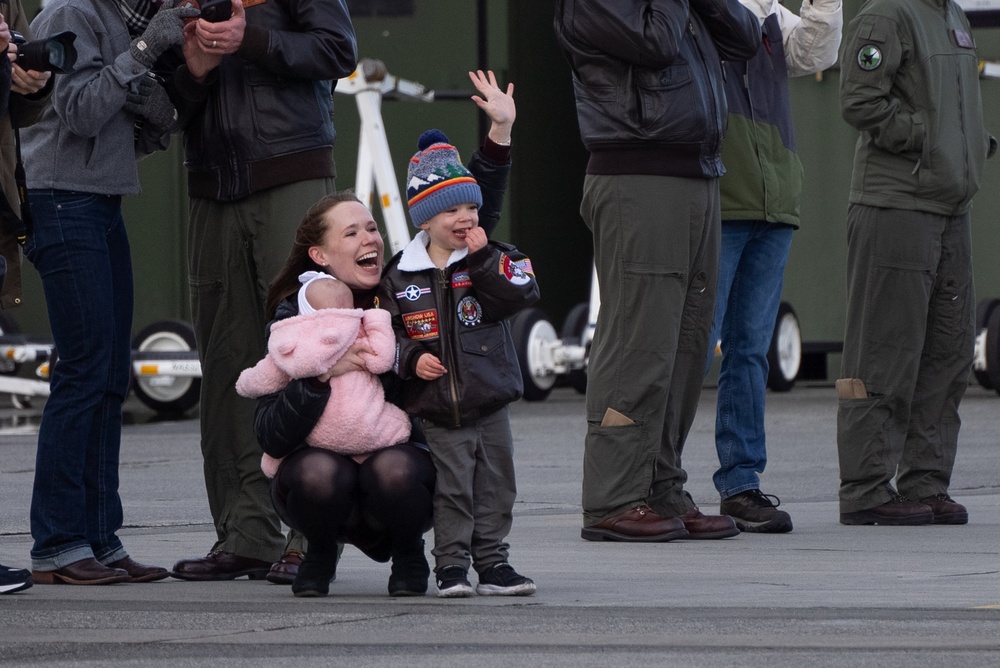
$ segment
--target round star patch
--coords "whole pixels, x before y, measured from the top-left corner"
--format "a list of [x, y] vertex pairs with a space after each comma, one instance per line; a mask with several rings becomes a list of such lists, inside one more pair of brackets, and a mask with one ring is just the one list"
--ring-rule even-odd
[[857, 61], [860, 68], [866, 71], [871, 71], [876, 69], [880, 66], [882, 59], [882, 55], [880, 49], [874, 45], [869, 44], [862, 47], [858, 52]]

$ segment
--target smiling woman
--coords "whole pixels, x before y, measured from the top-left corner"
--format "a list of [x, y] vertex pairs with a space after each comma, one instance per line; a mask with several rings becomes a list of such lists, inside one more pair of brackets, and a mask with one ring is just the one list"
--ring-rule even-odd
[[[266, 304], [273, 326], [319, 307], [303, 285], [330, 276], [351, 289], [355, 308], [366, 309], [364, 327], [369, 343], [355, 343], [323, 372], [314, 376], [291, 379], [282, 389], [258, 397], [254, 423], [255, 433], [264, 453], [280, 461], [271, 484], [271, 496], [282, 521], [301, 532], [308, 541], [308, 550], [291, 587], [295, 596], [326, 596], [336, 569], [339, 543], [351, 543], [377, 562], [393, 562], [387, 588], [391, 596], [417, 596], [426, 594], [430, 572], [421, 536], [432, 526], [435, 471], [418, 423], [412, 423], [409, 439], [384, 447], [398, 437], [360, 444], [352, 455], [308, 444], [324, 415], [340, 402], [359, 399], [359, 393], [343, 389], [343, 376], [372, 368], [368, 363], [378, 356], [368, 323], [388, 313], [379, 309], [375, 294], [382, 275], [384, 243], [369, 209], [349, 190], [320, 199], [307, 213], [296, 231], [293, 248], [284, 266], [270, 286]], [[467, 168], [484, 193], [478, 224], [490, 234], [498, 223], [510, 168], [510, 128], [515, 117], [509, 92], [501, 92], [493, 79], [480, 72], [471, 77], [482, 97], [473, 97], [494, 122], [483, 147], [474, 153]], [[401, 405], [401, 381], [392, 369], [379, 375], [386, 402]], [[368, 419], [384, 428], [387, 417]], [[393, 360], [396, 346], [393, 340], [386, 358]]]
[[274, 316], [280, 303], [294, 294], [300, 289], [299, 276], [308, 271], [317, 271], [330, 274], [350, 287], [355, 295], [355, 306], [363, 308], [370, 307], [381, 276], [384, 243], [370, 211], [349, 189], [323, 198], [311, 207], [297, 229], [293, 248], [285, 265], [271, 284], [266, 304], [267, 313]]

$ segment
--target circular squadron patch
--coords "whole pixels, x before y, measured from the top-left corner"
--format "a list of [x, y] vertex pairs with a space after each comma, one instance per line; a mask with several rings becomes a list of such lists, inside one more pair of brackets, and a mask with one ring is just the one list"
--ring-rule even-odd
[[471, 327], [477, 325], [481, 321], [482, 315], [482, 310], [480, 304], [474, 297], [466, 296], [459, 303], [457, 307], [457, 315], [459, 320], [463, 325]]
[[857, 58], [858, 64], [862, 70], [869, 71], [875, 70], [880, 66], [882, 59], [882, 55], [880, 49], [873, 45], [869, 44], [864, 46], [859, 50]]

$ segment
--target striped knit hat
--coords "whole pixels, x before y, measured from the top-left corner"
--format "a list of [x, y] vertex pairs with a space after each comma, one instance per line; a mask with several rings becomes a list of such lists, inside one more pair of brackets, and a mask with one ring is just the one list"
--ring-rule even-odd
[[407, 198], [412, 224], [417, 228], [439, 213], [457, 205], [472, 202], [482, 206], [482, 194], [476, 180], [462, 164], [457, 149], [448, 142], [448, 137], [438, 130], [428, 130], [421, 135], [418, 141], [418, 151], [410, 160], [407, 177]]

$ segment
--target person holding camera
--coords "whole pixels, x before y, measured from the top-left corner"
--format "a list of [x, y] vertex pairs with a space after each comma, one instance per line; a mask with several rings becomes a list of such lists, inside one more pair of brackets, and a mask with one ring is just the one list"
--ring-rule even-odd
[[14, 129], [26, 127], [36, 122], [49, 103], [52, 90], [51, 72], [22, 67], [17, 61], [20, 41], [31, 37], [28, 18], [20, 0], [1, 0], [0, 7], [1, 20], [8, 29], [0, 32], [0, 48], [7, 53], [7, 62], [3, 64], [3, 82], [0, 86], [0, 152], [0, 206], [3, 210], [3, 221], [0, 225], [0, 255], [6, 260], [6, 272], [0, 292], [0, 309], [9, 309], [21, 304], [21, 281], [20, 274], [21, 252], [18, 240], [20, 233], [19, 199], [15, 174], [17, 155]]
[[[24, 127], [36, 121], [48, 102], [51, 91], [50, 73], [24, 69], [15, 63], [18, 48], [14, 41], [14, 34], [28, 35], [28, 22], [19, 0], [0, 1], [0, 50], [7, 51], [8, 59], [0, 59], [0, 189], [0, 206], [3, 210], [0, 228], [0, 309], [6, 309], [19, 304], [21, 300], [20, 266], [21, 254], [17, 238], [19, 234], [19, 220], [15, 219], [19, 201], [15, 173], [17, 158], [14, 133], [16, 128]], [[9, 594], [30, 588], [33, 584], [30, 571], [0, 565], [0, 594]]]
[[352, 73], [358, 64], [355, 33], [345, 0], [303, 0], [293, 3], [232, 1], [228, 11], [204, 0], [202, 8], [206, 15], [186, 27], [185, 62], [173, 77], [182, 118], [190, 200], [189, 267], [193, 321], [203, 377], [200, 396], [201, 438], [207, 494], [218, 537], [208, 556], [177, 561], [171, 575], [186, 580], [229, 580], [244, 576], [291, 585], [300, 565], [305, 541], [295, 535], [286, 543], [269, 493], [269, 482], [259, 467], [260, 450], [253, 431], [255, 402], [239, 397], [234, 385], [241, 372], [257, 363], [265, 348], [265, 302], [268, 285], [288, 258], [297, 227], [310, 205], [335, 191], [334, 138], [332, 89], [335, 81]]
[[33, 228], [25, 243], [25, 255], [41, 275], [53, 340], [59, 353], [40, 427], [31, 508], [33, 582], [89, 585], [160, 580], [168, 576], [167, 569], [139, 564], [130, 557], [116, 534], [123, 521], [118, 472], [123, 400], [128, 392], [133, 304], [133, 283], [129, 244], [121, 209], [121, 196], [140, 192], [136, 158], [166, 145], [177, 114], [163, 87], [148, 76], [160, 56], [183, 41], [183, 19], [198, 16], [198, 10], [189, 6], [175, 8], [170, 0], [158, 5], [146, 0], [53, 0], [31, 24], [35, 35], [74, 34], [77, 59], [73, 71], [56, 75], [51, 105], [36, 123], [21, 134]]

